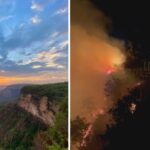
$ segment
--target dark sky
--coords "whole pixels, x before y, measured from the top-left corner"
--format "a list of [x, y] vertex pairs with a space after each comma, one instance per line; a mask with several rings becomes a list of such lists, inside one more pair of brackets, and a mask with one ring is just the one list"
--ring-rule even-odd
[[147, 0], [147, 3], [143, 1], [127, 0], [92, 0], [93, 4], [99, 9], [103, 11], [105, 15], [109, 17], [112, 21], [112, 27], [111, 34], [116, 37], [121, 38], [126, 41], [131, 41], [134, 45], [135, 49], [133, 50], [139, 51], [141, 56], [146, 57], [150, 54], [150, 8]]

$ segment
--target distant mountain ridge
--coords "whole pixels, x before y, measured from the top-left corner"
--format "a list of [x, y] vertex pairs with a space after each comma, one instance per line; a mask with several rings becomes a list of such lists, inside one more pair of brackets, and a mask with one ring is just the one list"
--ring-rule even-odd
[[15, 84], [13, 85], [5, 86], [1, 86], [0, 89], [0, 103], [4, 103], [16, 101], [19, 97], [19, 96], [21, 89], [25, 86], [30, 84]]

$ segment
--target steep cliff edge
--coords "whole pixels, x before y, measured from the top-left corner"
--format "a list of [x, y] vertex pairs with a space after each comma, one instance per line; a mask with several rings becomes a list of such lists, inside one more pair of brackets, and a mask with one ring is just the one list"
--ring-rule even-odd
[[50, 126], [54, 125], [55, 116], [58, 111], [59, 111], [59, 107], [56, 105], [52, 103], [49, 103], [48, 98], [47, 96], [37, 97], [36, 100], [32, 94], [24, 94], [22, 93], [19, 100], [18, 105], [25, 110], [30, 113], [34, 116], [40, 119], [46, 124], [50, 125]]

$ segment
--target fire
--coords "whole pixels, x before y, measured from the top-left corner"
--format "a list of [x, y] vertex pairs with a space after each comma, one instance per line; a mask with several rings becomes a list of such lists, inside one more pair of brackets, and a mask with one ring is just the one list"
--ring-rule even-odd
[[92, 113], [92, 121], [89, 125], [84, 131], [83, 129], [83, 134], [81, 144], [80, 143], [81, 147], [85, 147], [87, 145], [86, 141], [89, 136], [92, 135], [93, 126], [93, 122], [94, 122], [98, 115], [104, 115], [105, 114], [105, 110], [103, 109], [98, 109], [98, 110]]
[[131, 103], [130, 110], [132, 114], [136, 111], [137, 105], [135, 103]]
[[124, 60], [120, 60], [120, 63], [118, 60], [118, 65], [116, 62], [114, 65], [113, 60], [110, 59], [110, 67], [107, 68], [105, 72], [106, 72], [107, 75], [110, 75], [116, 72], [122, 71], [123, 68], [122, 67], [123, 62], [122, 61]]
[[91, 124], [87, 127], [88, 128], [84, 130], [83, 133], [83, 137], [81, 143], [81, 147], [85, 147], [86, 145], [86, 140], [92, 132], [93, 125]]
[[85, 139], [91, 132], [92, 128], [92, 124], [90, 124], [87, 129], [87, 131], [86, 129], [83, 137]]
[[111, 68], [107, 70], [106, 69], [106, 74], [109, 75], [111, 75], [115, 70]]
[[105, 112], [104, 109], [98, 109], [98, 110], [92, 113], [92, 117], [95, 119], [98, 115], [102, 115], [106, 113]]

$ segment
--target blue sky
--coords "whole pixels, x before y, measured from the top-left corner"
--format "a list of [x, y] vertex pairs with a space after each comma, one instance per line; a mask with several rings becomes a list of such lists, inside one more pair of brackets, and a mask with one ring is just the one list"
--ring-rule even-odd
[[24, 83], [30, 82], [37, 83], [58, 82], [67, 80], [67, 62], [68, 56], [67, 52], [68, 46], [68, 4], [67, 0], [4, 0], [0, 0], [0, 80], [1, 84]]

